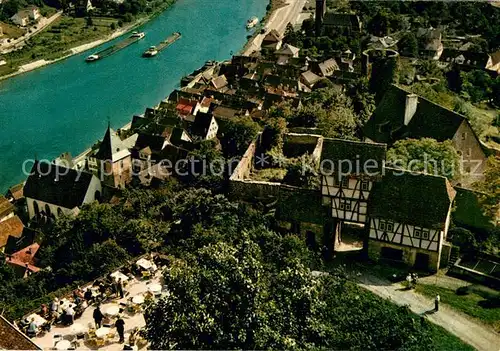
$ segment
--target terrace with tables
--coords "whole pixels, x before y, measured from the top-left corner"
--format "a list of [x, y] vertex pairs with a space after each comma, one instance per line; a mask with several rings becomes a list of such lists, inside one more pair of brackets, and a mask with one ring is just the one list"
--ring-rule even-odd
[[[68, 320], [50, 321], [50, 306], [48, 314], [32, 313], [22, 319], [29, 324], [33, 318], [38, 327], [37, 334], [31, 340], [45, 350], [64, 350], [71, 349], [94, 350], [102, 348], [108, 350], [121, 350], [125, 349], [136, 350], [144, 349], [147, 345], [147, 341], [142, 337], [142, 328], [146, 325], [143, 313], [147, 306], [156, 299], [166, 296], [168, 292], [162, 284], [162, 277], [161, 260], [149, 256], [141, 258], [130, 265], [112, 273], [106, 277], [82, 287], [82, 291], [89, 289], [93, 293], [88, 307], [84, 298], [77, 306], [73, 297], [61, 298], [58, 302], [66, 307], [71, 305], [76, 312], [73, 324]], [[96, 282], [101, 281], [106, 282], [117, 281], [122, 280], [124, 297], [120, 298], [119, 293], [112, 291], [110, 283], [103, 296]], [[125, 326], [124, 330], [125, 342], [120, 344], [115, 324], [119, 316], [124, 320]], [[93, 312], [98, 304], [104, 317], [101, 328], [96, 328], [93, 317]]]

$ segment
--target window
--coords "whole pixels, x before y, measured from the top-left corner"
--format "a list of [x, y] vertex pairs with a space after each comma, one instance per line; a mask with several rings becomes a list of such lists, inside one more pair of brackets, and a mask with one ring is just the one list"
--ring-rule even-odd
[[467, 153], [467, 156], [471, 156], [471, 148], [468, 148], [467, 151], [466, 155]]
[[361, 190], [366, 191], [368, 191], [369, 187], [369, 182], [367, 181], [362, 181], [361, 186]]
[[349, 178], [345, 177], [343, 177], [342, 180], [341, 185], [342, 183], [342, 187], [348, 188], [349, 184]]
[[341, 200], [339, 204], [339, 209], [349, 211], [351, 210], [351, 205], [350, 201], [343, 201]]
[[467, 134], [468, 133], [464, 132], [462, 134], [462, 140], [465, 140], [467, 136]]
[[384, 221], [379, 221], [379, 229], [385, 231], [386, 229], [386, 222]]
[[389, 222], [389, 220], [386, 224], [386, 230], [389, 232], [393, 232], [394, 228], [394, 224], [393, 222]]
[[427, 230], [422, 230], [422, 239], [429, 239], [429, 231]]
[[380, 220], [379, 225], [379, 229], [388, 232], [393, 232], [394, 230], [394, 223], [391, 221], [386, 221]]
[[414, 235], [412, 235], [416, 238], [421, 238], [422, 236], [422, 231], [419, 229], [414, 229]]

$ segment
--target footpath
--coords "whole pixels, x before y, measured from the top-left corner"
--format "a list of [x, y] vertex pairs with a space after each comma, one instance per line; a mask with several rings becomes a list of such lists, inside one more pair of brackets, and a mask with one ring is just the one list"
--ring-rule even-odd
[[493, 330], [488, 326], [476, 321], [469, 317], [446, 306], [445, 302], [440, 304], [438, 312], [434, 312], [434, 301], [431, 299], [416, 293], [412, 290], [402, 290], [402, 286], [398, 283], [394, 284], [386, 280], [373, 276], [363, 275], [358, 277], [359, 285], [381, 297], [388, 299], [399, 305], [408, 305], [413, 312], [419, 315], [425, 315], [428, 320], [442, 327], [462, 340], [480, 351], [500, 351], [500, 335]]

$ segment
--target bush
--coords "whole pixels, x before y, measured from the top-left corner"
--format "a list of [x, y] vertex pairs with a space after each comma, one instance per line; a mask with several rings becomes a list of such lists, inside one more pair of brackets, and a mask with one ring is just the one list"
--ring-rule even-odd
[[110, 29], [114, 31], [116, 29], [116, 25], [114, 22], [110, 24]]

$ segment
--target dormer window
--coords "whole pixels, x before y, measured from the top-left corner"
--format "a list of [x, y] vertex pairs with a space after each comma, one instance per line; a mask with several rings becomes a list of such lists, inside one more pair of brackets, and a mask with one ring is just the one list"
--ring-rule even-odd
[[394, 224], [392, 221], [380, 220], [379, 225], [379, 229], [388, 232], [393, 232], [394, 228]]

